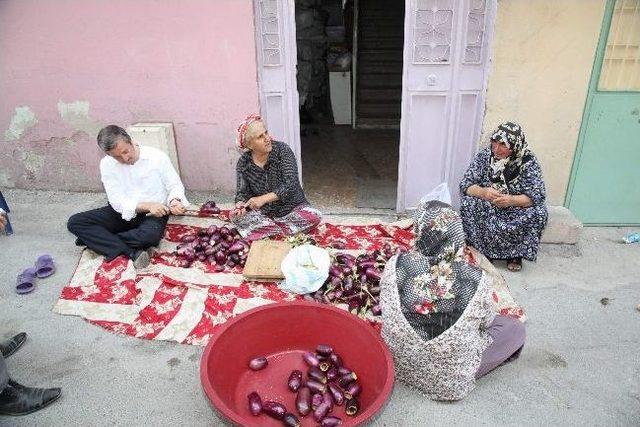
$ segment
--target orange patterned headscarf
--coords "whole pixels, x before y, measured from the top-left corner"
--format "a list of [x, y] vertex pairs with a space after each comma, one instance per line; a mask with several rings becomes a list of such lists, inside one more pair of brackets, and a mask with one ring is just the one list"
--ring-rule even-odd
[[258, 121], [262, 121], [261, 115], [254, 113], [246, 117], [242, 123], [238, 127], [237, 141], [236, 141], [240, 149], [247, 150], [245, 138], [247, 131], [250, 125], [254, 122]]

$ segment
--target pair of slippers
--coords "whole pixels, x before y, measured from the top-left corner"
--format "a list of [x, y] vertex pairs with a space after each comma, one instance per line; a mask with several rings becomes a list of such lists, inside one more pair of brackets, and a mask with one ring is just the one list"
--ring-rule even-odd
[[51, 276], [55, 271], [55, 264], [53, 259], [50, 255], [46, 254], [38, 257], [35, 263], [35, 266], [26, 269], [17, 276], [16, 291], [19, 294], [26, 294], [32, 292], [35, 288], [36, 279], [38, 278], [42, 279]]

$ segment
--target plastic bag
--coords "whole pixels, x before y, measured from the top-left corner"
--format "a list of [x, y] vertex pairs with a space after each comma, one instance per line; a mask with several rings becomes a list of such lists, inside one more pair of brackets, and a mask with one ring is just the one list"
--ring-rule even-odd
[[308, 294], [316, 291], [321, 287], [328, 277], [331, 260], [328, 251], [313, 245], [300, 245], [290, 251], [282, 262], [281, 266], [281, 270], [286, 279], [280, 284], [280, 288], [287, 291], [298, 294]]
[[423, 203], [433, 200], [441, 201], [450, 205], [452, 204], [451, 195], [447, 183], [443, 182], [437, 186], [427, 194], [421, 198], [420, 202]]

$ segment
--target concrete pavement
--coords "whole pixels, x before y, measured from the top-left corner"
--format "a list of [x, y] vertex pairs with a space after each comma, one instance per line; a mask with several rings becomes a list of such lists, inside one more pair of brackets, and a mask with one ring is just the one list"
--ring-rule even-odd
[[[505, 273], [510, 289], [529, 315], [527, 343], [519, 360], [500, 368], [479, 381], [476, 390], [462, 402], [442, 403], [430, 401], [398, 383], [391, 399], [374, 426], [471, 425], [640, 425], [640, 312], [635, 309], [640, 302], [640, 244], [625, 245], [618, 242], [631, 229], [623, 228], [585, 228], [577, 246], [543, 245], [537, 264], [525, 263], [522, 273]], [[29, 338], [25, 346], [7, 361], [12, 377], [27, 386], [62, 386], [63, 398], [45, 410], [20, 418], [0, 417], [0, 425], [23, 426], [52, 426], [155, 425], [213, 426], [221, 424], [202, 392], [198, 375], [202, 348], [172, 343], [147, 341], [109, 333], [78, 318], [56, 315], [50, 311], [62, 288], [71, 276], [80, 254], [65, 226], [66, 220], [72, 213], [100, 205], [104, 200], [103, 194], [20, 191], [6, 190], [5, 195], [13, 211], [11, 218], [15, 231], [12, 237], [0, 236], [0, 339], [21, 331], [28, 332]], [[15, 276], [44, 252], [52, 253], [59, 269], [54, 276], [40, 281], [32, 294], [21, 296], [14, 293]], [[601, 298], [608, 298], [609, 304], [601, 304]]]

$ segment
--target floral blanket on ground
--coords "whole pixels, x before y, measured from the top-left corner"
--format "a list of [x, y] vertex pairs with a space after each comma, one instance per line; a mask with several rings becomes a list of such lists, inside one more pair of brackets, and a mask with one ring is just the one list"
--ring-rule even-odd
[[[224, 216], [199, 216], [171, 217], [166, 229], [165, 236], [154, 252], [151, 263], [147, 269], [136, 271], [128, 259], [119, 257], [110, 262], [89, 250], [84, 250], [70, 282], [62, 291], [53, 311], [60, 314], [79, 316], [94, 324], [113, 332], [153, 340], [175, 341], [183, 344], [206, 345], [215, 329], [232, 317], [253, 308], [270, 303], [295, 300], [304, 298], [281, 290], [276, 282], [258, 282], [244, 280], [239, 266], [217, 273], [213, 265], [206, 262], [196, 262], [189, 268], [180, 268], [173, 252], [183, 236], [200, 228], [206, 228], [213, 224], [225, 225]], [[413, 233], [401, 227], [378, 222], [369, 224], [333, 224], [323, 222], [310, 234], [320, 247], [328, 247], [336, 242], [344, 243], [346, 249], [341, 251], [356, 254], [381, 248], [386, 243], [405, 249], [412, 247]], [[514, 301], [505, 285], [497, 290], [495, 297], [498, 312], [502, 310], [523, 320], [524, 312]], [[378, 331], [381, 325], [376, 317], [366, 318]]]

